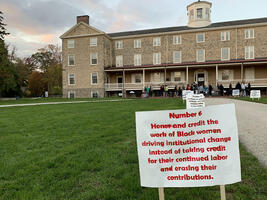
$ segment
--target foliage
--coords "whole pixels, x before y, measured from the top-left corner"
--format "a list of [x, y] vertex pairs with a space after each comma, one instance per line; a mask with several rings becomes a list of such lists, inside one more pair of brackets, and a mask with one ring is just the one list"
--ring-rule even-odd
[[2, 15], [3, 14], [0, 10], [0, 40], [4, 40], [4, 36], [10, 34], [6, 32], [6, 27], [5, 29], [6, 24], [3, 23], [3, 19], [4, 19]]
[[38, 70], [42, 72], [46, 87], [48, 89], [49, 93], [49, 94], [53, 94], [57, 95], [62, 93], [62, 63], [61, 59], [62, 59], [60, 47], [55, 45], [50, 44], [40, 49], [30, 57], [26, 60], [29, 67], [29, 68], [34, 70]]
[[32, 96], [42, 96], [45, 90], [45, 82], [41, 73], [37, 71], [35, 71], [29, 76], [28, 83], [28, 87], [30, 91]]
[[29, 58], [30, 59], [35, 68], [36, 71], [37, 69], [41, 71], [45, 74], [46, 74], [49, 67], [52, 66], [56, 66], [61, 64], [61, 54], [60, 47], [55, 45], [50, 44], [40, 49]]
[[54, 95], [58, 95], [62, 94], [62, 65], [60, 64], [56, 64], [58, 65], [53, 65], [49, 66], [46, 75], [46, 77], [48, 88], [49, 93]]
[[18, 84], [18, 73], [17, 73], [15, 65], [11, 62], [9, 61], [8, 56], [8, 51], [6, 46], [3, 40], [0, 40], [0, 97], [3, 96], [14, 96], [18, 94], [20, 90], [20, 88]]

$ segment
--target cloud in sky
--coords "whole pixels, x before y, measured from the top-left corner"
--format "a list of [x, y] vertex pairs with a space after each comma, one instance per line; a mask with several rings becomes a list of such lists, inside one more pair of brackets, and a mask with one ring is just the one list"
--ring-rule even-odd
[[[90, 16], [90, 24], [95, 27], [108, 33], [114, 32], [143, 29], [172, 26], [186, 25], [187, 21], [186, 6], [195, 0], [144, 0], [140, 1], [126, 0], [7, 0], [0, 0], [0, 10], [4, 12], [5, 23], [8, 24], [7, 29], [11, 34], [6, 38], [6, 42], [17, 47], [19, 56], [27, 56], [33, 53], [39, 48], [51, 43], [57, 44], [61, 43], [59, 36], [76, 24], [76, 16], [87, 14]], [[223, 21], [251, 18], [264, 17], [266, 4], [266, 0], [257, 0], [257, 4], [250, 0], [227, 0], [223, 1], [215, 0], [209, 0], [213, 3], [212, 12], [212, 22]]]

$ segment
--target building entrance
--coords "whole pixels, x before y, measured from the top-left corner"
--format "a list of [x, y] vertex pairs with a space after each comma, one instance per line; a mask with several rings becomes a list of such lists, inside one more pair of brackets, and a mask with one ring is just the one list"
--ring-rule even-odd
[[205, 84], [205, 73], [198, 73], [197, 76], [197, 82], [198, 86], [204, 86]]

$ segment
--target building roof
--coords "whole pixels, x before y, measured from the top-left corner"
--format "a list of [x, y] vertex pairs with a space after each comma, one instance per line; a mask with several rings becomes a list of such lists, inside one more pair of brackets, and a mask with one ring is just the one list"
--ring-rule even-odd
[[246, 25], [262, 23], [267, 23], [267, 17], [265, 18], [260, 18], [252, 19], [240, 20], [223, 22], [213, 23], [208, 26], [200, 28], [196, 28], [185, 26], [170, 27], [162, 28], [150, 29], [133, 31], [119, 32], [115, 33], [111, 33], [107, 34], [108, 36], [113, 37], [114, 37], [135, 36], [147, 34], [152, 34], [163, 33], [179, 31], [184, 31], [198, 29], [198, 30], [201, 29], [203, 30], [211, 28], [219, 28], [231, 26], [235, 26]]

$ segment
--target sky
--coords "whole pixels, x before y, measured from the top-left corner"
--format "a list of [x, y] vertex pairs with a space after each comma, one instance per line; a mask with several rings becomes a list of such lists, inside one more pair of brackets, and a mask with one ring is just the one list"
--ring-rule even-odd
[[[56, 44], [61, 45], [60, 35], [61, 35], [76, 24], [76, 16], [83, 15], [90, 15], [90, 25], [107, 33], [154, 28], [162, 27], [179, 26], [187, 25], [187, 15], [186, 6], [196, 0], [0, 0], [0, 9], [4, 14], [4, 21], [7, 25], [6, 27], [10, 35], [5, 38], [6, 43], [10, 45], [11, 48], [16, 47], [18, 57], [24, 57], [29, 56], [48, 44]], [[267, 0], [208, 0], [212, 2], [211, 17], [212, 23], [226, 21], [267, 17]]]

